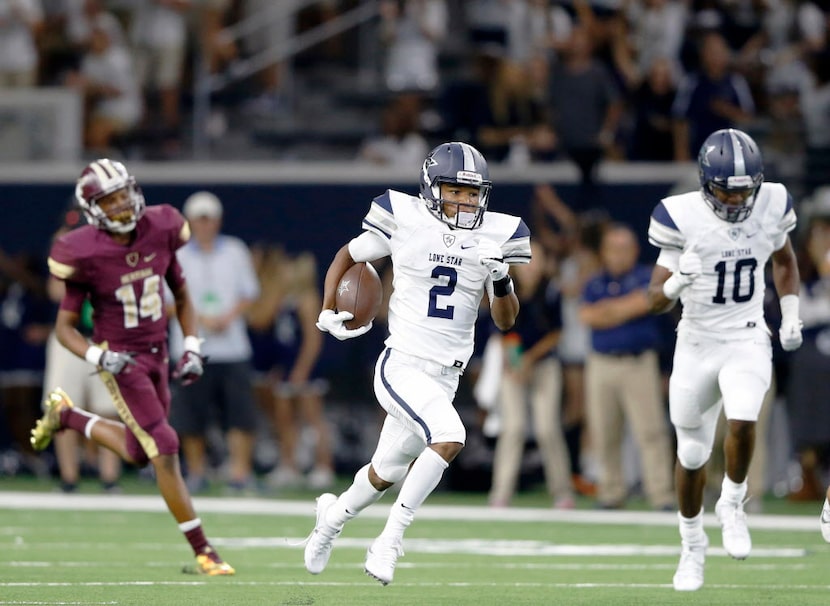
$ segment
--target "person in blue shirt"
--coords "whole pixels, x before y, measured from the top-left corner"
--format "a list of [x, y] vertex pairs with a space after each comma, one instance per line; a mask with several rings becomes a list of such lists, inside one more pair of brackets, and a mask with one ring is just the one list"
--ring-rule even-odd
[[656, 317], [649, 314], [647, 291], [652, 267], [638, 263], [639, 245], [633, 231], [624, 225], [612, 224], [603, 233], [600, 248], [601, 271], [586, 283], [580, 308], [580, 319], [592, 329], [591, 348], [586, 364], [586, 414], [592, 447], [600, 467], [597, 489], [598, 505], [603, 508], [621, 508], [628, 492], [622, 466], [622, 445], [627, 421], [639, 451], [645, 495], [656, 510], [674, 510], [674, 501], [671, 471], [673, 459], [659, 367], [660, 328]]

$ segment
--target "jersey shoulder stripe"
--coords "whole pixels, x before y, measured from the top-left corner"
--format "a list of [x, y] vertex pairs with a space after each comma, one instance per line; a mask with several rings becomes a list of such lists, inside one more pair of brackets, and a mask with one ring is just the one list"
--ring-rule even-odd
[[504, 262], [515, 264], [525, 264], [531, 261], [530, 237], [530, 231], [527, 225], [520, 217], [491, 211], [487, 211], [482, 226], [477, 229], [485, 237], [491, 239], [501, 244]]
[[392, 190], [388, 190], [372, 201], [370, 208], [363, 220], [362, 225], [363, 229], [373, 232], [387, 239], [391, 239], [397, 228], [397, 223], [394, 212], [394, 207], [392, 199]]
[[84, 259], [88, 251], [93, 249], [93, 241], [99, 232], [96, 228], [90, 225], [85, 225], [62, 235], [53, 243], [47, 262], [51, 274], [60, 280], [77, 280], [81, 278], [83, 267]]
[[662, 249], [675, 249], [682, 250], [685, 241], [684, 237], [671, 214], [667, 204], [672, 199], [668, 198], [660, 202], [655, 208], [651, 216], [648, 233], [648, 238], [650, 243], [655, 246]]

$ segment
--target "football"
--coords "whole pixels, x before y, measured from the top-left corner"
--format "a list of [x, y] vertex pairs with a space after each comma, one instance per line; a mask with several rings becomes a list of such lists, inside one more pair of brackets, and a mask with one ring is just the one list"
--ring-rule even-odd
[[366, 325], [374, 319], [379, 311], [382, 300], [382, 283], [374, 267], [370, 263], [360, 262], [349, 268], [343, 275], [338, 283], [336, 297], [336, 311], [347, 311], [353, 314], [354, 318], [344, 323], [347, 329], [355, 329]]

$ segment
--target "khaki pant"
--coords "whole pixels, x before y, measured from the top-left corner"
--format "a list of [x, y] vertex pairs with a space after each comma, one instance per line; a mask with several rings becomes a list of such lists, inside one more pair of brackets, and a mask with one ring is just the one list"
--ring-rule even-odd
[[586, 414], [593, 450], [601, 467], [596, 496], [601, 504], [623, 504], [627, 494], [622, 465], [622, 446], [626, 420], [630, 427], [640, 455], [644, 490], [653, 507], [658, 508], [674, 505], [672, 474], [674, 457], [670, 445], [670, 434], [665, 407], [661, 394], [661, 382], [656, 351], [648, 351], [638, 356], [614, 356], [592, 353], [588, 357], [586, 365]]
[[527, 426], [528, 402], [532, 413], [532, 428], [542, 459], [548, 491], [555, 500], [572, 496], [570, 461], [561, 423], [561, 397], [562, 383], [560, 363], [553, 358], [546, 358], [535, 365], [529, 382], [525, 384], [517, 382], [514, 375], [505, 372], [500, 387], [500, 410], [502, 426], [496, 444], [490, 502], [496, 504], [507, 504], [515, 493], [525, 442]]

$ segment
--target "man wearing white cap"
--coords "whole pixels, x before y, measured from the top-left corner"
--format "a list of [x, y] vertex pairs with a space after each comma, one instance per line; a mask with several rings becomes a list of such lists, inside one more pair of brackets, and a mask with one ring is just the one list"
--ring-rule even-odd
[[[207, 359], [203, 381], [174, 393], [171, 421], [182, 437], [182, 449], [188, 472], [188, 485], [194, 492], [207, 488], [206, 429], [214, 418], [225, 433], [229, 458], [227, 485], [236, 492], [251, 486], [254, 434], [257, 422], [256, 409], [251, 386], [251, 346], [247, 335], [244, 313], [260, 293], [248, 246], [240, 239], [220, 233], [223, 211], [219, 198], [211, 192], [199, 191], [187, 198], [182, 212], [190, 223], [193, 239], [177, 253], [190, 287], [199, 322], [199, 335], [204, 341], [201, 351]], [[181, 347], [180, 334], [175, 327], [171, 331], [171, 348], [174, 353]]]

